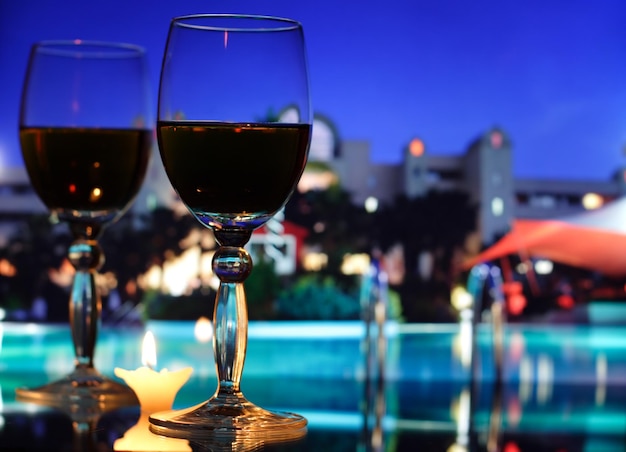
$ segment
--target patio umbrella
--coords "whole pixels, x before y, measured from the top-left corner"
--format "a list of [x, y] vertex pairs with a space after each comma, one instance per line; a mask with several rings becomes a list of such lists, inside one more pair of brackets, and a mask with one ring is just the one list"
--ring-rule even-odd
[[535, 257], [541, 257], [572, 266], [600, 272], [605, 275], [615, 277], [626, 276], [626, 197], [609, 203], [598, 209], [556, 219], [540, 220], [516, 219], [513, 223], [511, 231], [492, 246], [465, 262], [465, 267], [469, 268], [478, 263], [494, 260], [507, 255], [521, 253]]

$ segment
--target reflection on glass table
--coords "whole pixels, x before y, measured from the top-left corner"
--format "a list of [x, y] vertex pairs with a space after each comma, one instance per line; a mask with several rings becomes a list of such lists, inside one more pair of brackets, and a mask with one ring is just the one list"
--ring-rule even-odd
[[[260, 397], [269, 406], [299, 408], [311, 419], [307, 435], [301, 441], [279, 445], [282, 450], [359, 450], [411, 451], [418, 444], [428, 448], [422, 450], [452, 452], [487, 450], [490, 417], [494, 415], [492, 396], [488, 393], [491, 388], [485, 387], [474, 412], [462, 412], [463, 407], [469, 407], [467, 389], [453, 384], [407, 384], [389, 388], [387, 392], [396, 414], [386, 413], [381, 420], [382, 438], [379, 448], [372, 447], [371, 438], [364, 437], [363, 413], [358, 410], [359, 401], [353, 384], [332, 382], [307, 381], [297, 383], [301, 391], [310, 391], [315, 387], [319, 397], [316, 403], [305, 406], [296, 402], [271, 405], [280, 401]], [[548, 404], [531, 403], [525, 406], [521, 404], [514, 388], [506, 387], [502, 400], [501, 424], [497, 433], [498, 451], [623, 451], [625, 445], [626, 399], [622, 388], [612, 388], [609, 392], [611, 403], [601, 409], [595, 406], [595, 388], [575, 386], [555, 388], [555, 400]], [[0, 450], [71, 450], [75, 444], [93, 444], [93, 450], [120, 450], [113, 445], [122, 438], [138, 438], [144, 434], [160, 445], [156, 450], [165, 450], [161, 438], [146, 430], [141, 432], [141, 416], [137, 408], [124, 408], [102, 414], [86, 438], [77, 438], [69, 414], [51, 408], [37, 407], [11, 401], [12, 391], [3, 391], [4, 401], [0, 434]], [[248, 381], [246, 386], [253, 395], [262, 396], [269, 381]], [[332, 407], [339, 391], [354, 397], [352, 407]], [[145, 450], [145, 439], [140, 438], [136, 450]], [[202, 450], [201, 445], [194, 445], [194, 450]]]

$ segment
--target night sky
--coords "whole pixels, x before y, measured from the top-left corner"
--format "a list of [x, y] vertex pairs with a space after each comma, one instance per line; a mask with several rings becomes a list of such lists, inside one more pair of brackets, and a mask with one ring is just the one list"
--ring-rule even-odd
[[623, 152], [626, 141], [626, 4], [623, 0], [532, 0], [523, 2], [502, 0], [455, 1], [451, 0], [365, 2], [328, 0], [215, 1], [79, 0], [0, 0], [0, 163], [6, 166], [23, 165], [16, 138], [20, 91], [30, 44], [41, 39], [89, 39], [133, 42], [147, 48], [151, 67], [155, 109], [158, 73], [169, 22], [172, 16], [192, 13], [233, 12], [275, 15], [297, 19], [304, 24], [309, 56], [313, 110], [333, 120], [341, 138], [370, 140], [374, 162], [400, 163], [404, 147], [412, 137], [421, 137], [432, 154], [460, 154], [473, 139], [496, 124], [510, 134], [514, 147], [514, 174], [519, 177], [542, 178], [605, 179], [626, 162]]

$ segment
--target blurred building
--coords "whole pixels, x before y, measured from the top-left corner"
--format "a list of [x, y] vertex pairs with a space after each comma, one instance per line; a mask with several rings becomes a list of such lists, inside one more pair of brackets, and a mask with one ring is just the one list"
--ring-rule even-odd
[[[626, 172], [620, 169], [612, 179], [604, 181], [584, 180], [521, 179], [514, 177], [512, 165], [513, 147], [510, 137], [503, 129], [494, 127], [481, 135], [459, 154], [451, 155], [438, 155], [429, 153], [424, 141], [418, 138], [413, 139], [404, 150], [403, 161], [397, 164], [379, 164], [371, 162], [369, 142], [342, 140], [337, 136], [326, 140], [327, 144], [341, 143], [331, 152], [312, 153], [311, 160], [315, 161], [321, 156], [333, 156], [324, 161], [336, 174], [342, 186], [351, 193], [355, 203], [361, 204], [375, 199], [374, 205], [392, 202], [395, 196], [403, 194], [409, 197], [423, 196], [432, 190], [466, 192], [478, 209], [477, 221], [482, 243], [489, 244], [507, 232], [514, 217], [534, 219], [554, 218], [579, 212], [591, 206], [585, 204], [592, 194], [601, 204], [617, 198], [626, 193]], [[318, 118], [315, 127], [321, 126], [327, 135], [335, 132], [335, 128], [324, 118]]]
[[46, 208], [35, 193], [30, 184], [25, 168], [21, 167], [0, 168], [0, 246], [5, 246], [9, 236], [12, 234], [20, 220], [26, 216], [35, 213], [44, 213]]
[[[25, 166], [4, 168], [0, 167], [0, 246], [4, 246], [8, 238], [20, 224], [21, 220], [33, 214], [44, 214], [48, 211], [31, 186]], [[142, 211], [151, 210], [158, 206], [174, 206], [178, 199], [168, 180], [160, 160], [157, 148], [155, 144], [146, 173], [145, 181], [140, 191], [132, 204], [131, 209]]]
[[[503, 129], [493, 128], [483, 133], [464, 150], [454, 155], [441, 155], [430, 153], [424, 141], [417, 137], [407, 144], [402, 161], [396, 164], [380, 164], [371, 161], [369, 141], [342, 140], [331, 120], [321, 115], [315, 115], [313, 134], [308, 167], [300, 183], [300, 189], [323, 188], [338, 182], [351, 193], [354, 204], [368, 204], [368, 208], [393, 201], [396, 196], [404, 194], [409, 197], [423, 196], [432, 190], [453, 190], [465, 192], [478, 208], [478, 228], [483, 244], [489, 244], [506, 232], [514, 218], [553, 218], [579, 212], [585, 208], [586, 195], [596, 194], [601, 203], [612, 200], [626, 193], [626, 171], [617, 171], [615, 177], [606, 181], [582, 180], [515, 179], [512, 167], [513, 146], [509, 136]], [[0, 168], [0, 240], [7, 235], [3, 229], [23, 216], [35, 213], [44, 213], [46, 209], [31, 188], [25, 168]], [[166, 175], [155, 147], [145, 182], [132, 208], [136, 210], [149, 210], [158, 206], [181, 207]]]

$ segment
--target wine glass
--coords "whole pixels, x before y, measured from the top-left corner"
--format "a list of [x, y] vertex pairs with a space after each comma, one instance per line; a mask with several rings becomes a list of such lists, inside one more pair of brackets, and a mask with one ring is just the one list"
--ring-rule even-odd
[[96, 283], [97, 272], [105, 260], [98, 241], [103, 228], [119, 218], [132, 202], [143, 181], [153, 142], [149, 89], [149, 79], [145, 51], [140, 47], [128, 44], [74, 40], [70, 41], [45, 41], [33, 45], [28, 63], [21, 102], [19, 130], [22, 155], [33, 188], [53, 215], [69, 224], [74, 239], [68, 250], [68, 259], [76, 269], [69, 302], [69, 319], [75, 354], [75, 368], [70, 374], [59, 380], [34, 389], [17, 389], [18, 400], [55, 404], [88, 404], [125, 405], [137, 403], [136, 396], [130, 388], [100, 374], [94, 367], [93, 360], [100, 320], [101, 302]]
[[306, 420], [300, 415], [266, 410], [251, 403], [243, 395], [240, 385], [247, 344], [247, 310], [243, 283], [252, 270], [252, 258], [244, 248], [254, 230], [266, 222], [283, 207], [295, 189], [306, 163], [311, 132], [311, 114], [309, 102], [308, 75], [302, 26], [293, 20], [263, 16], [199, 14], [174, 18], [171, 22], [163, 60], [159, 91], [157, 134], [160, 153], [168, 177], [183, 202], [200, 223], [213, 230], [218, 246], [212, 262], [213, 270], [220, 281], [214, 309], [214, 350], [218, 382], [217, 390], [209, 400], [190, 411], [155, 413], [150, 418], [152, 432], [164, 435], [197, 440], [218, 436], [241, 437], [247, 433], [267, 438], [284, 438], [305, 428]]

